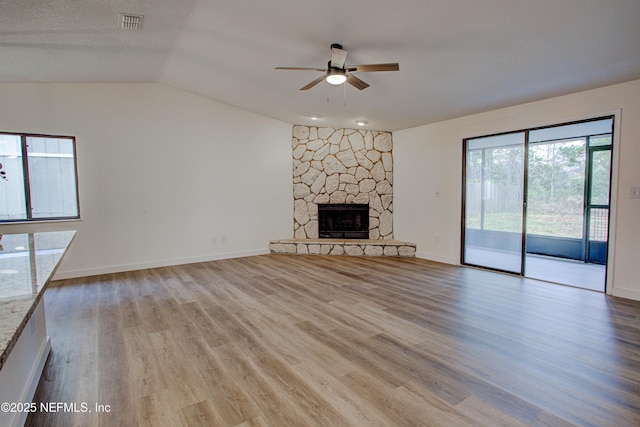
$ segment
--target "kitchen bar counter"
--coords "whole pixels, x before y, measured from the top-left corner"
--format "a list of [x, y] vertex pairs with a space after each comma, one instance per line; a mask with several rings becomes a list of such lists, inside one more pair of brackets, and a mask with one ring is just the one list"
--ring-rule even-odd
[[0, 426], [24, 426], [28, 412], [24, 411], [25, 405], [32, 401], [51, 349], [50, 339], [47, 334], [45, 306], [43, 296], [45, 290], [75, 236], [75, 231], [62, 231], [4, 235], [0, 243], [0, 323], [0, 401], [3, 407], [0, 413]]
[[56, 232], [47, 232], [16, 234], [5, 234], [0, 242], [1, 247], [0, 254], [0, 369], [1, 370], [34, 311], [38, 305], [49, 282], [69, 247], [75, 235], [75, 231], [58, 231]]

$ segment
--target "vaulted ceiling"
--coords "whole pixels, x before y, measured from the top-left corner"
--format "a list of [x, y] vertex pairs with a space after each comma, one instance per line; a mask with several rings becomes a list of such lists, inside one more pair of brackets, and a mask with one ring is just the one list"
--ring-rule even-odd
[[[391, 131], [507, 106], [640, 78], [640, 1], [636, 0], [313, 0], [0, 0], [0, 82], [160, 82], [273, 118], [292, 123], [354, 128], [356, 119], [368, 120], [367, 128]], [[341, 43], [348, 52], [346, 64], [400, 62], [400, 71], [357, 74], [371, 86], [362, 92], [351, 86], [330, 86], [324, 82], [305, 92], [298, 89], [319, 76], [320, 72], [274, 70], [276, 66], [326, 67], [332, 43]], [[142, 30], [127, 30], [119, 28], [119, 13], [144, 14]], [[322, 116], [315, 123], [309, 119], [312, 115]]]

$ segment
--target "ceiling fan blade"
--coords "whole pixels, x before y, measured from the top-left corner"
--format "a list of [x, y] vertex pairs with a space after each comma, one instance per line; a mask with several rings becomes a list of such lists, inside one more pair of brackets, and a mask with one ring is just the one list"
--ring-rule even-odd
[[323, 68], [316, 68], [296, 67], [275, 67], [276, 70], [302, 70], [319, 71], [323, 72], [327, 70]]
[[307, 90], [313, 87], [324, 80], [325, 80], [326, 75], [323, 75], [319, 77], [301, 88], [299, 89], [302, 90]]
[[347, 77], [347, 82], [353, 86], [360, 90], [362, 90], [370, 86], [368, 84], [362, 80], [353, 75], [349, 74]]
[[341, 47], [336, 47], [340, 45], [333, 45], [331, 49], [331, 61], [330, 63], [332, 68], [337, 68], [342, 69], [344, 68], [347, 54], [346, 50], [341, 49]]
[[384, 64], [370, 64], [349, 66], [346, 71], [353, 72], [364, 72], [387, 71], [399, 71], [399, 63], [386, 63]]

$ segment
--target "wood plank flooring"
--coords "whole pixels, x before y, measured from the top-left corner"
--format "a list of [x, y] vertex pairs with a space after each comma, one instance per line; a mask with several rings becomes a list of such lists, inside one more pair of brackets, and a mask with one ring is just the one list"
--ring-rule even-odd
[[[28, 417], [28, 426], [466, 426], [627, 426], [640, 425], [640, 304], [588, 291], [471, 269], [408, 258], [266, 255], [62, 281], [47, 290], [45, 300], [53, 350], [36, 395], [36, 402], [85, 403], [90, 411], [35, 412]], [[96, 403], [109, 411], [96, 412]]]

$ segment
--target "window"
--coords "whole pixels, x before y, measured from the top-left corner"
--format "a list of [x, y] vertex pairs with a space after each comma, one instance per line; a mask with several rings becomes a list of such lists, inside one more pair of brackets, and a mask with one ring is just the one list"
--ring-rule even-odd
[[74, 137], [8, 133], [0, 133], [0, 161], [4, 174], [0, 176], [0, 222], [53, 220], [60, 219], [76, 219], [80, 218], [77, 178], [76, 146]]

